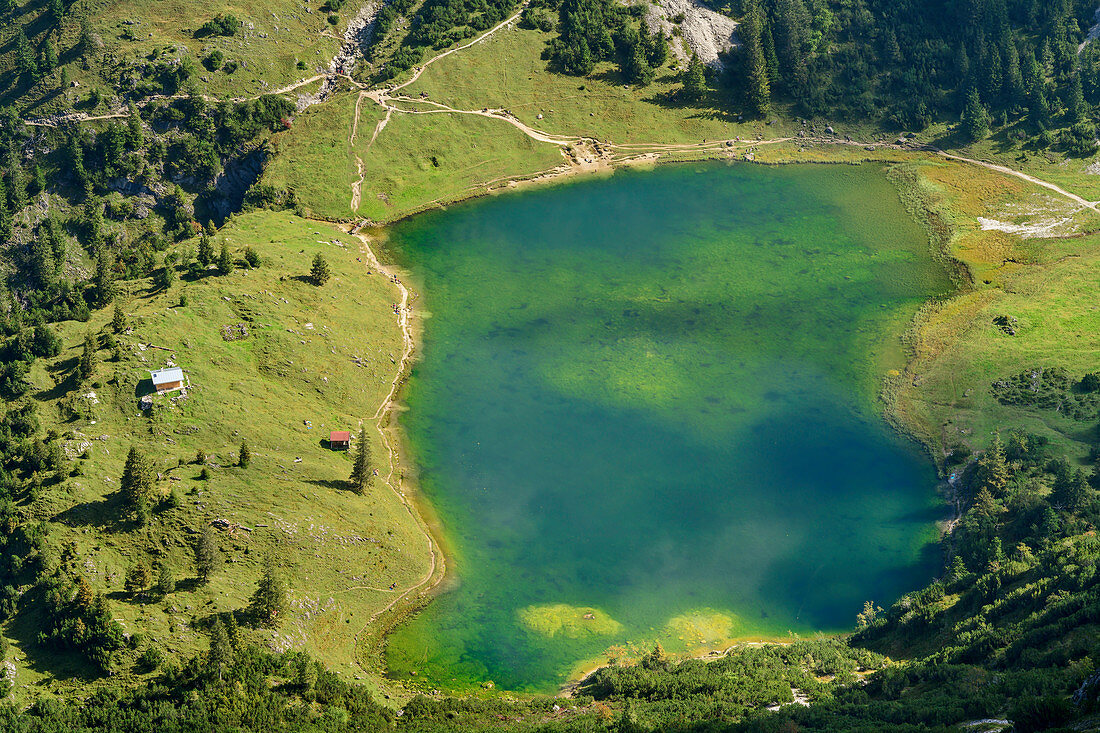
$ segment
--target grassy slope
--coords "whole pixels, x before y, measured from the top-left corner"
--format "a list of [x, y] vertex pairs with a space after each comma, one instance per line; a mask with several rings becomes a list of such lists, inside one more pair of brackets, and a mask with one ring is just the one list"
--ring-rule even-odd
[[737, 111], [709, 100], [697, 105], [677, 103], [669, 95], [679, 89], [678, 72], [667, 66], [657, 71], [655, 82], [647, 87], [625, 85], [616, 66], [603, 62], [588, 79], [551, 73], [540, 54], [554, 34], [511, 26], [479, 44], [434, 63], [415, 83], [402, 90], [412, 97], [425, 91], [432, 100], [460, 109], [505, 108], [526, 124], [550, 133], [594, 137], [615, 143], [694, 142], [710, 139], [754, 136], [757, 131], [774, 137], [781, 129], [758, 122], [736, 124]]
[[[261, 268], [174, 286], [167, 295], [136, 288], [124, 305], [135, 330], [119, 337], [123, 358], [115, 364], [104, 351], [92, 386], [80, 392], [96, 392], [95, 421], [57, 422], [60, 429], [73, 432], [72, 447], [91, 442], [82, 472], [64, 487], [46, 490], [29, 511], [52, 522], [54, 542], [74, 542], [94, 588], [115, 597], [114, 612], [129, 631], [143, 631], [172, 653], [186, 655], [206, 646], [205, 634], [192, 627], [211, 612], [243, 607], [254, 587], [263, 554], [273, 552], [284, 569], [291, 591], [292, 609], [277, 631], [256, 633], [278, 645], [305, 648], [342, 673], [356, 673], [354, 639], [368, 618], [395, 597], [388, 587], [413, 585], [427, 569], [427, 547], [420, 527], [389, 488], [376, 484], [365, 498], [352, 494], [343, 483], [350, 470], [350, 456], [327, 451], [320, 442], [332, 428], [354, 429], [372, 416], [388, 389], [402, 347], [389, 305], [397, 298], [391, 284], [358, 261], [358, 242], [331, 229], [281, 212], [242, 215], [218, 234], [237, 255], [249, 244], [265, 259]], [[182, 507], [156, 513], [147, 528], [137, 528], [125, 519], [116, 494], [123, 461], [130, 445], [138, 445], [155, 458], [160, 492], [175, 488], [183, 498]], [[33, 375], [44, 426], [58, 417], [56, 402], [75, 363], [84, 333], [104, 328], [110, 310], [96, 313], [89, 324], [64, 323], [65, 351], [56, 359], [38, 365]], [[219, 535], [228, 562], [207, 587], [194, 587], [190, 546], [197, 528], [218, 517], [253, 528]], [[120, 592], [126, 568], [138, 560], [168, 562], [183, 585], [162, 602], [136, 603]], [[140, 415], [134, 389], [169, 357], [186, 370], [192, 389], [178, 405], [158, 396], [154, 419]], [[33, 622], [7, 629], [18, 650], [20, 696], [66, 661], [48, 657], [32, 643]], [[323, 253], [332, 267], [333, 279], [320, 289], [301, 279], [316, 252]], [[223, 341], [222, 325], [246, 323], [252, 335], [244, 341]], [[198, 449], [207, 451], [212, 480], [200, 481], [193, 460]], [[241, 439], [247, 439], [254, 457], [248, 469], [233, 467]], [[376, 463], [384, 461], [377, 433], [368, 430]], [[74, 692], [67, 680], [48, 684]], [[181, 290], [187, 294], [188, 306], [177, 306]]]
[[560, 165], [563, 157], [558, 146], [533, 140], [509, 124], [476, 116], [451, 114], [394, 115], [368, 152], [367, 148], [379, 108], [366, 107], [360, 123], [356, 149], [364, 163], [364, 183], [358, 215], [378, 221], [393, 220], [437, 202], [446, 203], [484, 190], [486, 184], [503, 178], [522, 177]]
[[[337, 27], [329, 24], [318, 0], [302, 3], [291, 0], [165, 0], [151, 4], [145, 0], [79, 0], [71, 5], [59, 29], [54, 28], [49, 35], [63, 63], [72, 59], [66, 52], [78, 42], [82, 18], [87, 20], [100, 49], [87, 69], [78, 63], [67, 63], [69, 74], [82, 88], [60, 89], [60, 68], [29, 88], [18, 86], [13, 75], [16, 23], [24, 25], [36, 51], [54, 23], [45, 15], [46, 3], [42, 0], [24, 0], [15, 12], [13, 22], [0, 25], [0, 102], [19, 94], [19, 106], [33, 116], [63, 111], [85, 97], [89, 85], [100, 85], [104, 92], [112, 91], [101, 79], [120, 63], [133, 64], [160, 52], [165, 60], [190, 55], [196, 62], [196, 84], [203, 94], [220, 97], [257, 95], [312, 76], [325, 69], [341, 46], [344, 27], [364, 3], [351, 1], [343, 8]], [[235, 36], [195, 38], [192, 33], [217, 13], [232, 13], [244, 23]], [[226, 61], [235, 60], [241, 65], [233, 74], [223, 70], [209, 71], [197, 62], [215, 48], [223, 52]], [[304, 70], [296, 68], [299, 60], [307, 66]]]
[[[312, 106], [296, 118], [291, 131], [274, 136], [271, 145], [275, 155], [264, 171], [263, 181], [283, 189], [292, 189], [308, 211], [313, 214], [339, 220], [351, 218], [350, 202], [351, 184], [356, 178], [356, 166], [349, 141], [356, 99], [355, 94], [341, 94], [323, 104]], [[365, 116], [362, 125], [374, 126]]]
[[[936, 213], [932, 228], [949, 254], [966, 264], [974, 276], [974, 284], [944, 302], [928, 306], [909, 336], [914, 358], [897, 406], [904, 422], [936, 449], [962, 442], [983, 449], [995, 429], [1019, 426], [1048, 436], [1074, 453], [1084, 449], [1068, 440], [1080, 436], [1085, 426], [1050, 413], [1000, 405], [990, 395], [990, 382], [1032, 366], [1059, 365], [1078, 375], [1095, 369], [1098, 319], [1091, 308], [1100, 282], [1087, 274], [1100, 258], [1099, 237], [1090, 236], [1062, 239], [1025, 239], [995, 231], [982, 231], [975, 218], [993, 216], [1019, 202], [1056, 208], [1063, 204], [1031, 184], [984, 169], [932, 160], [907, 164], [898, 171], [903, 194]], [[1019, 318], [1016, 336], [1007, 336], [992, 321], [1001, 313]], [[1095, 213], [1077, 212], [1076, 221], [1087, 231], [1096, 225]]]

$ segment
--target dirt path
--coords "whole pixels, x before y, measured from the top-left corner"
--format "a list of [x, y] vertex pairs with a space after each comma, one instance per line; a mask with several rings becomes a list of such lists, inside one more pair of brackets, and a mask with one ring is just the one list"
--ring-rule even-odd
[[[371, 248], [369, 238], [357, 232], [355, 227], [349, 227], [347, 232], [358, 239], [368, 267], [391, 280], [397, 289], [400, 296], [398, 304], [398, 321], [403, 343], [402, 353], [389, 391], [370, 420], [378, 432], [387, 455], [388, 471], [382, 482], [398, 498], [413, 521], [422, 528], [429, 557], [429, 565], [423, 575], [412, 584], [396, 591], [397, 595], [385, 606], [370, 616], [355, 636], [355, 646], [359, 646], [361, 636], [384, 614], [419, 592], [430, 590], [443, 578], [445, 570], [445, 560], [419, 511], [401, 489], [402, 478], [397, 469], [400, 459], [397, 447], [393, 442], [390, 431], [386, 429], [390, 416], [397, 408], [396, 395], [408, 370], [414, 350], [415, 343], [414, 334], [410, 319], [409, 291], [393, 270], [382, 265]], [[365, 672], [369, 672], [359, 660], [359, 655], [353, 654], [356, 661]]]
[[979, 166], [1021, 179], [1036, 185], [1046, 188], [1079, 204], [1094, 211], [1100, 211], [1097, 207], [1100, 202], [1091, 202], [1056, 185], [1002, 165], [955, 155], [933, 146], [926, 146], [925, 149], [934, 152], [947, 159], [963, 162]]
[[453, 53], [467, 49], [482, 42], [497, 32], [520, 18], [528, 3], [524, 1], [521, 5], [519, 10], [511, 16], [490, 29], [480, 36], [463, 45], [445, 51], [430, 59], [422, 65], [416, 68], [413, 75], [406, 81], [389, 89], [390, 92], [395, 92], [414, 83], [428, 66]]

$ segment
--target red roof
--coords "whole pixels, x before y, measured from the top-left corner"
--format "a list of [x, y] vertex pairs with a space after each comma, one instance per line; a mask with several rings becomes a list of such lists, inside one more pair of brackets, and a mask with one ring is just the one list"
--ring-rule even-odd
[[330, 442], [350, 442], [351, 438], [351, 433], [348, 431], [332, 431], [330, 434]]

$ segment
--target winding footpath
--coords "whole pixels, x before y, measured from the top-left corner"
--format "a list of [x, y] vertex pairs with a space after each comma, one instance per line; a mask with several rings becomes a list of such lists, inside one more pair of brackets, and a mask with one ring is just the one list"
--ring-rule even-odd
[[[354, 645], [357, 651], [361, 645], [361, 638], [379, 618], [416, 594], [430, 590], [445, 576], [445, 559], [423, 517], [415, 505], [402, 490], [402, 476], [398, 473], [399, 451], [387, 426], [398, 407], [397, 394], [410, 366], [415, 344], [414, 334], [410, 318], [410, 293], [395, 271], [381, 264], [371, 246], [369, 238], [358, 231], [358, 227], [348, 227], [347, 232], [358, 239], [368, 267], [389, 279], [396, 287], [400, 297], [397, 307], [398, 321], [403, 343], [402, 353], [389, 390], [370, 419], [379, 435], [387, 455], [388, 471], [382, 481], [401, 503], [415, 524], [421, 528], [426, 542], [429, 561], [427, 569], [416, 581], [403, 589], [386, 605], [371, 615], [356, 634]], [[355, 661], [364, 672], [370, 672], [360, 659], [358, 651], [352, 655]]]

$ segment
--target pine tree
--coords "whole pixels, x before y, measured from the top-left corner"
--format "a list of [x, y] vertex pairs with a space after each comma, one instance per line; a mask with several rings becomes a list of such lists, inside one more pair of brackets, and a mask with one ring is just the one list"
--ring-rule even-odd
[[767, 64], [762, 45], [763, 15], [758, 3], [753, 2], [742, 25], [743, 31], [745, 68], [744, 72], [746, 87], [746, 101], [751, 112], [762, 117], [766, 115], [770, 109], [771, 94]]
[[972, 88], [968, 93], [967, 100], [962, 113], [962, 131], [971, 142], [975, 142], [984, 138], [989, 134], [991, 120], [988, 112], [981, 103], [977, 90]]
[[149, 569], [143, 561], [138, 561], [135, 565], [131, 566], [127, 573], [124, 584], [124, 589], [129, 593], [133, 595], [141, 594], [150, 584], [151, 580], [151, 575]]
[[224, 242], [220, 250], [217, 262], [219, 271], [223, 274], [228, 274], [235, 268], [227, 246]]
[[1067, 120], [1071, 123], [1078, 123], [1085, 119], [1088, 109], [1084, 99], [1083, 91], [1080, 74], [1075, 74], [1072, 79], [1070, 87], [1067, 93], [1066, 104], [1066, 112]]
[[215, 618], [211, 631], [210, 644], [207, 656], [208, 668], [216, 673], [218, 681], [222, 680], [225, 668], [231, 663], [234, 655], [232, 646], [229, 641], [223, 622], [220, 617]]
[[212, 528], [207, 524], [203, 529], [194, 547], [194, 551], [197, 574], [201, 583], [208, 583], [210, 576], [221, 566], [222, 556]]
[[249, 602], [249, 612], [255, 623], [262, 626], [275, 626], [279, 622], [279, 617], [286, 607], [286, 588], [278, 574], [272, 557], [268, 556], [265, 560], [264, 567], [256, 589]]
[[974, 478], [974, 487], [977, 492], [985, 488], [995, 497], [1000, 497], [1004, 495], [1011, 474], [1011, 470], [1007, 463], [1003, 444], [999, 433], [996, 433], [988, 449], [977, 462]]
[[116, 293], [115, 276], [115, 258], [105, 245], [98, 248], [94, 280], [95, 298], [98, 306], [102, 307], [113, 301]]
[[370, 463], [370, 448], [366, 433], [365, 426], [359, 432], [357, 451], [349, 481], [357, 494], [364, 495], [369, 485], [371, 468]]
[[78, 376], [81, 382], [85, 382], [92, 377], [98, 361], [97, 346], [94, 338], [90, 333], [84, 337], [83, 349], [77, 368]]
[[47, 38], [44, 43], [41, 55], [40, 68], [43, 73], [48, 73], [52, 71], [56, 68], [58, 61], [57, 53], [52, 42]]
[[60, 23], [64, 16], [65, 10], [62, 0], [49, 0], [47, 4], [48, 11], [54, 23]]
[[159, 566], [155, 588], [158, 594], [162, 597], [166, 596], [174, 591], [176, 587], [175, 579], [171, 570], [167, 564], [162, 562]]
[[683, 88], [684, 92], [690, 99], [699, 100], [705, 96], [707, 89], [704, 65], [702, 63], [697, 54], [693, 54], [683, 75]]
[[121, 491], [128, 506], [135, 511], [140, 511], [142, 507], [147, 507], [149, 498], [154, 486], [154, 476], [152, 467], [146, 458], [136, 447], [132, 446], [128, 454], [120, 482]]
[[319, 252], [313, 259], [311, 269], [311, 278], [315, 285], [320, 286], [324, 285], [330, 277], [331, 273], [327, 261]]
[[84, 610], [90, 610], [95, 598], [90, 584], [84, 576], [79, 575], [76, 582], [77, 589], [74, 601], [78, 607]]
[[211, 264], [214, 260], [214, 251], [212, 242], [210, 236], [204, 231], [200, 236], [196, 258], [201, 265], [205, 268]]
[[250, 464], [251, 456], [250, 450], [246, 442], [242, 441], [239, 452], [238, 459], [238, 465], [243, 468], [247, 468]]
[[233, 650], [239, 650], [242, 641], [239, 628], [237, 622], [235, 612], [228, 612], [221, 615], [228, 642]]
[[22, 25], [20, 26], [16, 36], [15, 52], [16, 68], [17, 73], [22, 74], [34, 74], [37, 70], [37, 65], [35, 61], [34, 54], [27, 36]]
[[114, 333], [119, 334], [123, 332], [127, 327], [127, 320], [121, 305], [117, 301], [114, 307], [111, 325]]
[[1088, 481], [1083, 471], [1070, 469], [1059, 472], [1055, 479], [1051, 495], [1051, 503], [1067, 511], [1072, 512], [1078, 509], [1084, 501], [1088, 491]]
[[973, 505], [971, 511], [975, 516], [994, 520], [1007, 510], [1000, 506], [988, 488], [983, 486], [978, 492], [974, 499]]
[[642, 43], [638, 42], [633, 45], [629, 53], [624, 70], [625, 76], [632, 82], [641, 86], [648, 86], [652, 81], [654, 77], [654, 71], [650, 66]]

